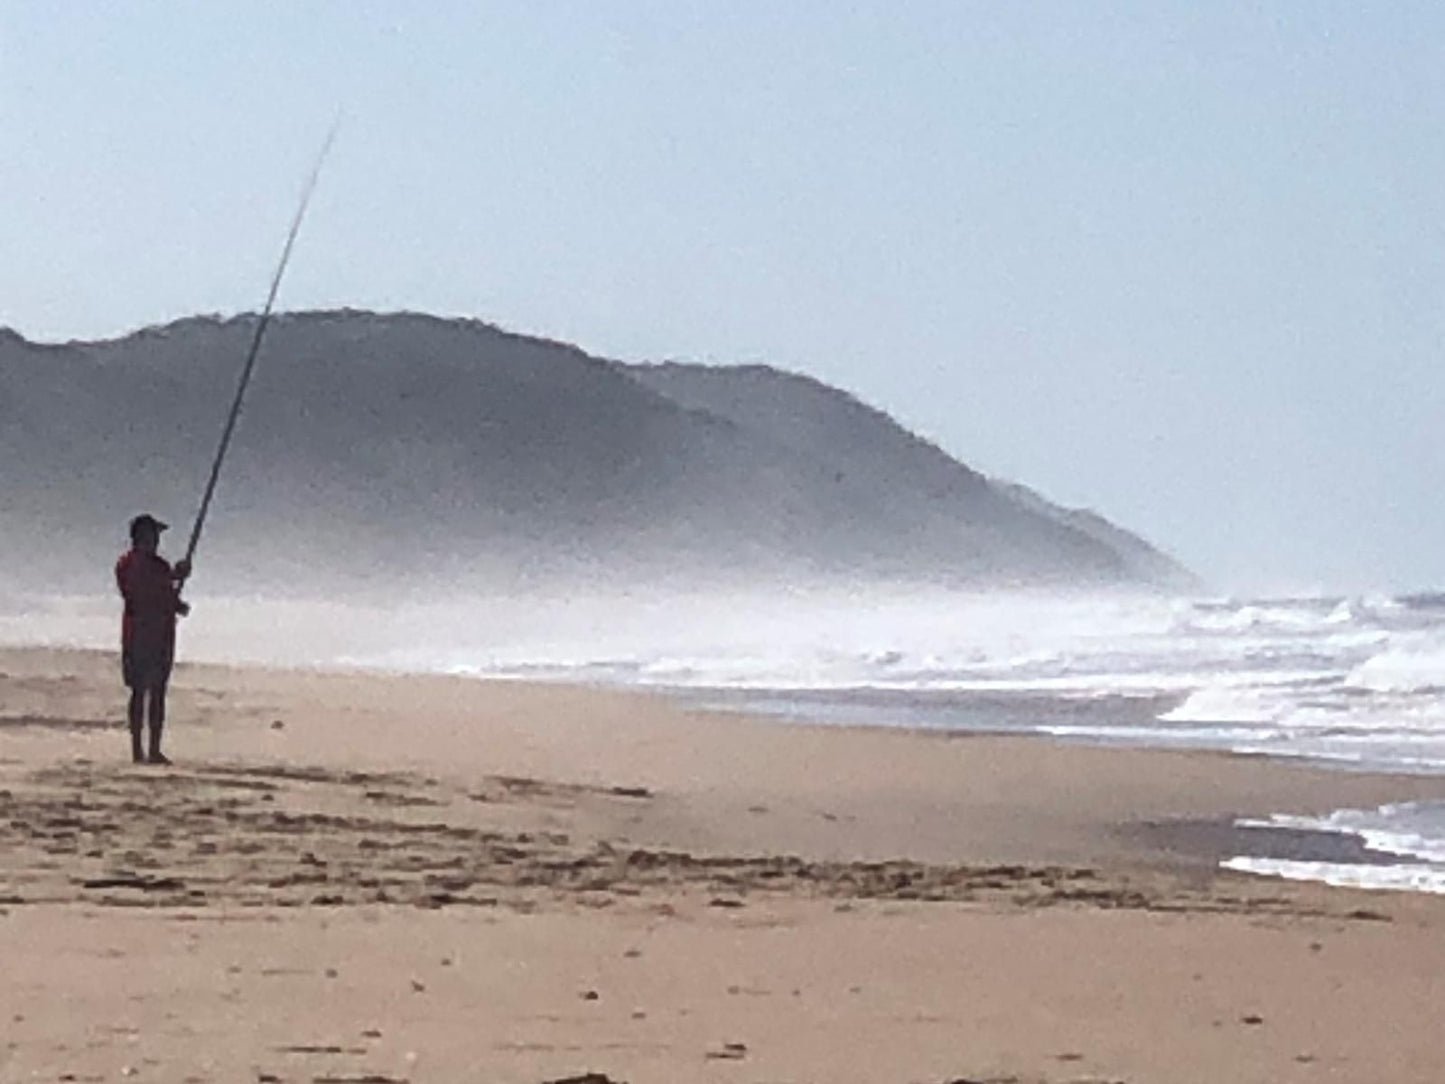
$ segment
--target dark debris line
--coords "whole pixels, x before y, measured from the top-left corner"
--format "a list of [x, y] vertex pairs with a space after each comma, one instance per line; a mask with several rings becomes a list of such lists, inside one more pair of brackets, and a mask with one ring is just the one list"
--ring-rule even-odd
[[[655, 797], [643, 788], [588, 787], [495, 776], [482, 791], [449, 793], [436, 780], [397, 773], [329, 772], [320, 768], [212, 768], [158, 778], [88, 766], [43, 769], [0, 795], [0, 904], [76, 901], [112, 906], [199, 907], [221, 904], [261, 907], [346, 906], [381, 904], [534, 908], [559, 895], [594, 894], [600, 903], [688, 886], [706, 894], [714, 908], [741, 908], [754, 895], [783, 895], [840, 900], [965, 902], [1026, 907], [1069, 905], [1125, 909], [1296, 911], [1287, 901], [1146, 890], [1087, 868], [935, 865], [909, 861], [816, 862], [793, 856], [710, 856], [575, 840], [565, 832], [492, 830], [446, 821], [448, 806], [469, 801], [546, 803], [576, 800], [646, 802]], [[278, 797], [294, 807], [308, 799], [372, 811], [354, 815], [277, 808]]]

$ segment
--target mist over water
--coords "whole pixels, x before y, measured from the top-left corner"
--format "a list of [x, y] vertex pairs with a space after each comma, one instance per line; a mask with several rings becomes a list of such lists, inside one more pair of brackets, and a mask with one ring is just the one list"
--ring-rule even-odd
[[[451, 600], [351, 602], [198, 596], [197, 615], [182, 624], [181, 652], [188, 659], [305, 666], [327, 665], [649, 687], [819, 720], [974, 730], [1024, 730], [1077, 739], [1229, 749], [1392, 769], [1445, 770], [1445, 596], [1247, 600], [1173, 598], [1148, 594], [968, 593], [873, 587], [850, 590], [820, 587], [762, 591], [548, 590], [519, 595], [480, 592]], [[0, 599], [0, 637], [7, 641], [110, 647], [115, 641], [118, 605], [107, 597], [27, 598], [13, 592]]]
[[[341, 666], [659, 689], [694, 703], [828, 723], [1041, 734], [1064, 740], [1223, 750], [1313, 760], [1346, 767], [1418, 772], [1445, 772], [1445, 595], [1260, 599], [1190, 599], [1148, 594], [969, 593], [881, 587], [755, 591], [549, 590], [521, 596], [481, 593], [444, 602], [354, 604], [198, 597], [197, 613], [182, 627], [181, 652], [186, 659], [298, 666]], [[1272, 826], [1352, 834], [1393, 861], [1341, 871], [1254, 857], [1234, 864], [1261, 872], [1397, 887], [1445, 887], [1445, 810], [1417, 804], [1374, 811], [1340, 811]], [[0, 596], [0, 641], [109, 647], [116, 641], [117, 605], [108, 599], [19, 597]]]

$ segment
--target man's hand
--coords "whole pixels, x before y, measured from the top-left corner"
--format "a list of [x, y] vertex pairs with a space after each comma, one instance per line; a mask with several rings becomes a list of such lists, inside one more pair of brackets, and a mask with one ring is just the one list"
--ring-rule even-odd
[[174, 574], [177, 580], [183, 582], [191, 575], [192, 569], [191, 562], [183, 558], [174, 565]]
[[178, 599], [176, 603], [176, 613], [182, 617], [186, 616], [191, 612], [191, 608], [189, 604], [183, 600]]

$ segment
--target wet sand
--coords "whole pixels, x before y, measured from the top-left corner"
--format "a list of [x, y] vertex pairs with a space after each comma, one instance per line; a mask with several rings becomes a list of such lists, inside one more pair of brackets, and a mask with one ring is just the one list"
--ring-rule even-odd
[[1432, 997], [1445, 966], [1445, 900], [1272, 882], [1214, 869], [1236, 842], [1232, 817], [1445, 796], [1445, 780], [1356, 775], [1216, 754], [1094, 749], [1033, 740], [809, 727], [685, 711], [658, 698], [605, 691], [437, 678], [182, 667], [172, 696], [171, 769], [129, 766], [114, 657], [37, 649], [0, 653], [0, 1080], [550, 1081], [942, 1082], [1438, 1081], [1445, 1045]]

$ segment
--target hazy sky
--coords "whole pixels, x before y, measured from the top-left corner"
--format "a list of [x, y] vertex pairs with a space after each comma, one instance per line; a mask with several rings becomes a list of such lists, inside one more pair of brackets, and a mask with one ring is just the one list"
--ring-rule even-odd
[[845, 386], [973, 465], [1137, 527], [1223, 587], [1445, 587], [1445, 6], [1437, 3], [1188, 3], [657, 2], [68, 4], [0, 1], [0, 322], [43, 339], [109, 335], [194, 312], [233, 312], [258, 306], [304, 174], [338, 107], [346, 119], [282, 295], [283, 307], [357, 306], [471, 315], [624, 359], [775, 363]]

